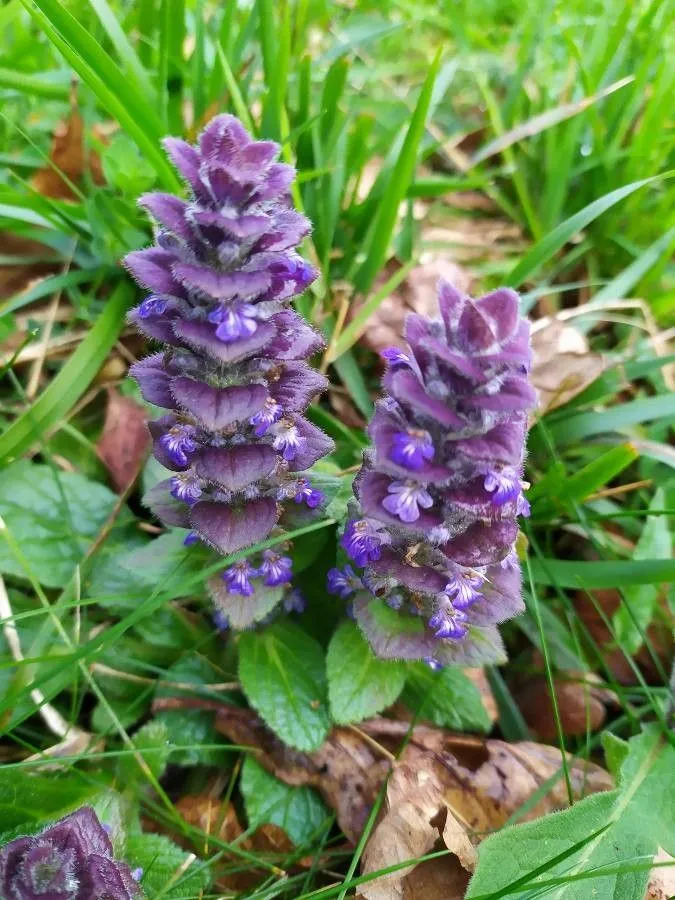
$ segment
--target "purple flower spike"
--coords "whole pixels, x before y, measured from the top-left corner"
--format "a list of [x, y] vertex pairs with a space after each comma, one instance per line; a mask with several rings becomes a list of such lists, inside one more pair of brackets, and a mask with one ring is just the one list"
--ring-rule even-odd
[[263, 560], [258, 573], [263, 576], [265, 585], [272, 587], [281, 585], [290, 582], [292, 575], [292, 560], [288, 557], [282, 556], [271, 550], [267, 550], [262, 553]]
[[312, 488], [310, 483], [306, 477], [298, 480], [294, 501], [299, 504], [304, 503], [308, 508], [312, 509], [316, 508], [324, 502], [324, 494], [320, 491]]
[[239, 594], [243, 596], [252, 596], [254, 592], [254, 587], [249, 579], [256, 576], [260, 573], [251, 566], [247, 559], [243, 559], [236, 562], [231, 566], [224, 570], [221, 577], [227, 586], [228, 592]]
[[[293, 309], [293, 301], [319, 274], [296, 250], [311, 230], [310, 222], [292, 207], [291, 187], [295, 174], [292, 167], [277, 161], [280, 147], [269, 141], [254, 141], [235, 117], [223, 114], [210, 121], [194, 146], [178, 138], [166, 138], [164, 147], [187, 187], [185, 198], [163, 193], [146, 194], [139, 203], [155, 225], [155, 245], [129, 254], [124, 263], [147, 294], [129, 316], [143, 334], [163, 345], [161, 351], [135, 365], [132, 372], [145, 398], [168, 412], [150, 425], [157, 460], [175, 475], [154, 488], [147, 501], [165, 524], [189, 529], [188, 543], [197, 540], [225, 556], [267, 539], [276, 526], [282, 530], [297, 498], [311, 510], [321, 503], [321, 493], [312, 489], [304, 474], [315, 462], [332, 451], [332, 442], [303, 415], [312, 399], [326, 388], [326, 379], [306, 361], [324, 346], [321, 336]], [[254, 571], [243, 562], [229, 568], [224, 580], [231, 593], [249, 597], [255, 593], [251, 580]], [[230, 619], [239, 628], [246, 619], [239, 598]], [[264, 576], [274, 582], [285, 575], [270, 565]], [[221, 594], [228, 595], [221, 581], [216, 578]]]
[[434, 448], [431, 437], [427, 431], [418, 429], [408, 431], [395, 433], [393, 437], [393, 445], [389, 455], [392, 460], [403, 467], [417, 472], [423, 467], [425, 462], [434, 458]]
[[[388, 365], [383, 379], [384, 394], [368, 429], [374, 449], [367, 454], [353, 485], [357, 501], [341, 543], [354, 562], [363, 568], [362, 587], [354, 600], [355, 616], [377, 656], [425, 661], [435, 667], [450, 664], [475, 665], [505, 661], [497, 625], [522, 611], [519, 562], [513, 550], [518, 532], [517, 516], [529, 514], [529, 505], [522, 493], [523, 460], [528, 411], [537, 399], [527, 379], [531, 366], [528, 323], [519, 316], [519, 297], [505, 288], [474, 300], [442, 281], [439, 286], [439, 319], [409, 315], [405, 331], [408, 349], [389, 348], [382, 353]], [[401, 618], [394, 632], [387, 607]]]
[[108, 900], [140, 900], [144, 895], [126, 864], [115, 860], [109, 836], [90, 807], [83, 807], [32, 837], [19, 837], [5, 845], [0, 851], [0, 896], [9, 900], [89, 900], [104, 897]]

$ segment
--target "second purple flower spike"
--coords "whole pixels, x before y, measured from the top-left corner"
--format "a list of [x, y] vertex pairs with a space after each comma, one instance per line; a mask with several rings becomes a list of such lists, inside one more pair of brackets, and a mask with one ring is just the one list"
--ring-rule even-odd
[[434, 665], [503, 662], [503, 648], [496, 625], [522, 611], [520, 567], [514, 546], [518, 531], [517, 517], [530, 511], [522, 492], [523, 461], [528, 412], [537, 398], [527, 378], [531, 362], [528, 323], [519, 316], [517, 293], [503, 288], [474, 301], [443, 281], [439, 286], [440, 320], [431, 320], [414, 314], [408, 318], [406, 328], [409, 354], [393, 348], [382, 353], [388, 365], [384, 380], [385, 396], [379, 403], [369, 428], [373, 449], [368, 451], [354, 486], [360, 509], [347, 526], [342, 543], [350, 558], [365, 569], [362, 579], [365, 589], [354, 598], [354, 614], [377, 655], [385, 658], [424, 659]]
[[[142, 197], [141, 204], [156, 222], [156, 246], [127, 255], [125, 264], [149, 294], [130, 316], [142, 333], [164, 345], [164, 349], [131, 367], [147, 401], [168, 411], [151, 425], [156, 459], [175, 474], [151, 490], [147, 503], [166, 524], [190, 529], [193, 534], [224, 556], [266, 539], [283, 514], [285, 501], [317, 506], [321, 498], [306, 478], [306, 470], [332, 450], [332, 441], [303, 415], [312, 398], [325, 388], [326, 379], [305, 362], [324, 342], [289, 306], [292, 299], [307, 289], [317, 274], [295, 249], [311, 229], [307, 219], [291, 207], [289, 189], [295, 174], [292, 167], [276, 161], [280, 147], [269, 141], [254, 141], [236, 118], [226, 115], [215, 117], [194, 145], [168, 137], [164, 146], [190, 190], [187, 199], [159, 192]], [[283, 573], [269, 563], [268, 582], [280, 583]]]

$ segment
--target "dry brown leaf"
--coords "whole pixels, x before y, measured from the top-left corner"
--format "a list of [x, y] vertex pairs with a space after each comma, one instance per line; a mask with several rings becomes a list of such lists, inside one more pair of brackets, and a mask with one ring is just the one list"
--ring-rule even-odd
[[[587, 674], [568, 672], [568, 678], [554, 678], [554, 690], [563, 733], [569, 736], [586, 734], [587, 729], [595, 731], [601, 728], [606, 718], [606, 704], [617, 702], [613, 693], [592, 683], [595, 679]], [[542, 676], [534, 676], [515, 691], [515, 698], [526, 722], [535, 735], [543, 740], [555, 740], [557, 736], [557, 729], [551, 696], [546, 678]]]
[[[443, 786], [432, 772], [402, 763], [397, 763], [389, 780], [381, 818], [370, 837], [363, 854], [362, 874], [368, 874], [411, 859], [415, 859], [430, 853], [440, 843], [452, 853], [459, 863], [465, 875], [456, 879], [457, 891], [450, 894], [446, 885], [443, 897], [447, 900], [461, 900], [470, 876], [477, 864], [477, 854], [465, 827], [455, 816], [443, 798]], [[406, 897], [424, 896], [417, 881], [416, 865], [411, 865], [364, 884], [361, 888], [363, 900], [402, 900]], [[423, 878], [428, 882], [428, 873], [424, 873]]]
[[146, 425], [148, 416], [146, 409], [132, 399], [121, 395], [111, 387], [108, 391], [108, 401], [103, 431], [97, 445], [98, 454], [107, 467], [116, 490], [121, 494], [135, 480], [138, 475], [150, 441], [150, 436]]
[[77, 184], [82, 177], [85, 167], [84, 134], [83, 120], [76, 104], [75, 89], [71, 96], [71, 109], [68, 118], [58, 124], [54, 132], [49, 157], [52, 165], [47, 164], [32, 176], [31, 185], [36, 192], [46, 197], [65, 200], [75, 200], [76, 196], [70, 183]]
[[[416, 726], [400, 757], [400, 762], [427, 773], [443, 785], [443, 795], [449, 809], [472, 831], [483, 833], [499, 828], [545, 782], [558, 776], [548, 791], [522, 819], [527, 820], [567, 806], [567, 793], [561, 774], [561, 754], [557, 748], [529, 742], [513, 743], [451, 734], [441, 729], [427, 726]], [[380, 718], [361, 723], [358, 729], [335, 727], [321, 749], [309, 754], [286, 747], [261, 721], [253, 711], [208, 702], [166, 698], [156, 703], [213, 709], [216, 713], [215, 727], [235, 743], [257, 747], [259, 763], [289, 785], [313, 785], [336, 812], [340, 826], [349, 840], [357, 841], [380, 787], [390, 768], [391, 755], [399, 751], [409, 731], [409, 723]], [[570, 778], [576, 797], [611, 788], [611, 777], [597, 765], [570, 758]]]
[[[243, 833], [243, 829], [238, 819], [235, 809], [230, 803], [226, 804], [212, 795], [208, 790], [199, 794], [186, 794], [176, 802], [175, 807], [185, 822], [203, 832], [208, 836], [214, 836], [221, 840], [229, 843], [233, 841]], [[208, 839], [205, 838], [205, 844], [208, 845]], [[207, 853], [207, 846], [203, 849]]]
[[604, 371], [606, 361], [602, 354], [592, 352], [584, 335], [573, 327], [554, 319], [542, 327], [533, 329], [532, 342], [534, 361], [530, 380], [539, 393], [539, 412], [544, 413], [567, 403], [594, 381]]
[[[59, 270], [59, 263], [56, 259], [52, 262], [48, 260], [53, 254], [52, 250], [39, 242], [5, 231], [2, 235], [2, 253], [7, 256], [21, 258], [26, 257], [26, 262], [0, 266], [0, 299], [4, 299], [25, 290], [46, 276]], [[17, 335], [18, 346], [23, 342], [23, 335]]]

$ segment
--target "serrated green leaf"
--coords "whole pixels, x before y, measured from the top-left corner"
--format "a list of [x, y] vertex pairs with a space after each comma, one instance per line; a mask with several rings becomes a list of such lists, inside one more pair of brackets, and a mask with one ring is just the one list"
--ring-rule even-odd
[[402, 698], [403, 702], [423, 719], [429, 719], [437, 725], [463, 731], [470, 730], [485, 732], [490, 731], [491, 723], [482, 701], [480, 692], [476, 686], [461, 669], [453, 667], [445, 667], [438, 674], [422, 663], [411, 664]]
[[330, 814], [322, 800], [315, 791], [307, 787], [290, 787], [268, 772], [251, 756], [247, 756], [242, 769], [240, 788], [243, 795], [249, 827], [254, 828], [266, 824], [274, 824], [282, 828], [297, 847], [314, 837], [317, 830]]
[[50, 775], [32, 774], [10, 767], [1, 767], [0, 772], [0, 822], [3, 833], [18, 828], [25, 828], [27, 833], [31, 833], [39, 823], [54, 821], [92, 800], [102, 789], [90, 780], [73, 774], [50, 773]]
[[[467, 891], [467, 900], [495, 900], [502, 897], [546, 896], [554, 900], [615, 900], [643, 900], [649, 876], [649, 870], [619, 872], [621, 861], [648, 861], [660, 846], [672, 854], [675, 849], [675, 780], [671, 777], [675, 766], [675, 749], [665, 741], [657, 726], [649, 726], [641, 735], [630, 740], [628, 754], [622, 766], [619, 787], [612, 791], [588, 797], [567, 810], [549, 815], [529, 823], [507, 828], [487, 838], [479, 847], [479, 865]], [[613, 868], [611, 875], [597, 870], [604, 866]]]
[[398, 661], [382, 660], [375, 657], [367, 641], [353, 621], [343, 621], [335, 632], [329, 644], [326, 660], [330, 709], [334, 721], [341, 724], [360, 721], [374, 715], [394, 703], [403, 689], [406, 677], [406, 665]]
[[[81, 561], [117, 502], [117, 497], [105, 486], [88, 480], [77, 473], [61, 472], [47, 465], [20, 461], [0, 471], [0, 512], [11, 535], [20, 544], [23, 554], [40, 582], [49, 587], [64, 587], [71, 580], [76, 565]], [[20, 577], [25, 577], [22, 567], [14, 557], [7, 543], [0, 537], [0, 571]]]
[[283, 620], [258, 633], [242, 633], [239, 639], [239, 679], [248, 700], [265, 721], [285, 743], [300, 750], [311, 751], [321, 746], [330, 728], [324, 655], [320, 645], [297, 626]]
[[189, 860], [189, 854], [163, 835], [146, 833], [129, 835], [126, 844], [126, 860], [132, 868], [140, 867], [143, 871], [140, 884], [148, 897], [161, 896], [162, 900], [182, 900], [200, 897], [211, 881], [210, 869], [198, 859]]

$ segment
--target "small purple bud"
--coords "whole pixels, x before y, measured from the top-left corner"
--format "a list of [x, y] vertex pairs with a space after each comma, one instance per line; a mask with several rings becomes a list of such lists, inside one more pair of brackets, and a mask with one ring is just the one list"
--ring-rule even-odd
[[186, 547], [192, 546], [200, 541], [199, 535], [195, 532], [191, 530], [186, 536], [183, 541], [183, 545]]
[[349, 522], [346, 527], [344, 534], [341, 540], [341, 544], [352, 560], [360, 566], [366, 566], [368, 562], [378, 560], [381, 555], [381, 547], [384, 541], [380, 529], [367, 520], [363, 519]]
[[284, 609], [288, 613], [293, 613], [302, 614], [306, 607], [306, 601], [303, 595], [299, 589], [295, 588], [286, 593], [283, 602]]
[[192, 471], [176, 474], [171, 480], [172, 486], [170, 492], [174, 498], [190, 505], [194, 505], [202, 494], [201, 481]]
[[424, 658], [423, 661], [432, 671], [437, 672], [443, 669], [443, 665], [439, 661], [433, 657], [429, 656]]
[[530, 502], [522, 495], [519, 495], [517, 500], [516, 515], [521, 516], [526, 518], [530, 516], [531, 512]]
[[392, 370], [403, 367], [407, 368], [410, 367], [411, 362], [410, 357], [398, 348], [396, 347], [389, 347], [380, 351], [380, 355], [389, 365]]
[[249, 419], [249, 423], [254, 426], [254, 433], [257, 437], [261, 437], [267, 432], [271, 425], [277, 422], [283, 416], [283, 408], [277, 401], [270, 397], [268, 397], [263, 408]]
[[259, 574], [257, 570], [251, 566], [247, 559], [241, 559], [233, 564], [223, 572], [221, 576], [226, 585], [229, 592], [241, 594], [243, 596], [251, 596], [254, 592], [254, 587], [249, 579]]
[[404, 601], [403, 596], [399, 593], [395, 592], [390, 594], [386, 599], [386, 604], [392, 609], [397, 611], [401, 609], [403, 605]]
[[263, 575], [265, 585], [272, 587], [278, 586], [290, 582], [292, 575], [292, 560], [288, 557], [282, 556], [271, 550], [265, 550], [262, 555], [263, 561], [260, 567], [258, 574]]
[[327, 574], [327, 588], [329, 593], [337, 595], [343, 600], [350, 596], [361, 587], [361, 581], [355, 574], [351, 566], [347, 565], [343, 569], [335, 568], [330, 569]]
[[198, 445], [195, 440], [196, 432], [195, 426], [180, 424], [176, 424], [160, 437], [160, 443], [169, 456], [177, 465], [186, 466], [189, 462], [189, 456], [198, 449]]
[[212, 616], [212, 619], [218, 631], [223, 632], [229, 630], [230, 626], [229, 620], [225, 613], [220, 610], [215, 610]]
[[274, 425], [271, 430], [274, 435], [274, 439], [272, 443], [273, 448], [282, 453], [283, 458], [287, 461], [292, 461], [305, 446], [307, 442], [305, 438], [300, 435], [297, 426], [288, 420], [282, 420]]
[[166, 310], [168, 306], [168, 300], [155, 295], [151, 295], [142, 301], [138, 308], [138, 315], [141, 319], [145, 319], [163, 314]]
[[388, 495], [382, 501], [382, 506], [393, 515], [398, 517], [403, 523], [410, 524], [416, 522], [420, 516], [419, 506], [426, 509], [433, 505], [433, 499], [425, 488], [416, 482], [410, 480], [402, 481], [392, 481], [388, 488]]
[[144, 873], [144, 869], [142, 867], [138, 867], [131, 871], [131, 877], [135, 880], [133, 881], [139, 882], [142, 878]]
[[304, 502], [308, 508], [313, 509], [319, 506], [324, 500], [324, 496], [322, 492], [312, 488], [310, 482], [305, 478], [300, 478], [297, 483], [297, 489], [295, 495], [295, 502], [299, 504]]
[[390, 459], [402, 467], [415, 471], [420, 470], [424, 465], [425, 461], [431, 460], [434, 455], [434, 448], [431, 437], [427, 431], [420, 429], [411, 429], [394, 434], [393, 446], [390, 452]]

